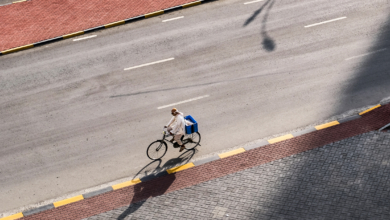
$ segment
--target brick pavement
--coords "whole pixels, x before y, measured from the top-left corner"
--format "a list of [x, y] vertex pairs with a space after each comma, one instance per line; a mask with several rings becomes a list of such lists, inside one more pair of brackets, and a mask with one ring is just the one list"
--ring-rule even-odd
[[126, 206], [84, 219], [86, 220], [109, 219], [229, 219], [371, 219], [390, 219], [390, 213], [390, 174], [390, 133], [373, 131], [297, 154], [262, 165], [251, 168], [180, 190]]
[[107, 1], [85, 0], [69, 0], [65, 1], [55, 0], [29, 0], [29, 1], [2, 6], [0, 8], [0, 51], [41, 41], [95, 27], [122, 20], [140, 15], [149, 13], [195, 1], [193, 0], [113, 0]]
[[[140, 202], [155, 197], [218, 178], [240, 171], [257, 166], [262, 165], [323, 146], [331, 143], [363, 134], [380, 128], [390, 122], [390, 106], [389, 104], [364, 114], [361, 118], [343, 123], [339, 125], [313, 132], [291, 139], [251, 150], [246, 152], [198, 166], [173, 174], [167, 175], [131, 186], [93, 197], [67, 205], [25, 217], [24, 219], [81, 219], [131, 204]], [[271, 190], [274, 194], [265, 198], [274, 198], [279, 188], [275, 188]], [[314, 195], [302, 193], [305, 196], [311, 197]], [[309, 162], [315, 162], [315, 159], [308, 159]], [[315, 175], [315, 172], [308, 170], [310, 174]], [[214, 210], [215, 213], [223, 212], [220, 210]], [[300, 181], [307, 182], [303, 177]], [[294, 187], [300, 188], [299, 183]], [[191, 209], [194, 215], [196, 210]]]

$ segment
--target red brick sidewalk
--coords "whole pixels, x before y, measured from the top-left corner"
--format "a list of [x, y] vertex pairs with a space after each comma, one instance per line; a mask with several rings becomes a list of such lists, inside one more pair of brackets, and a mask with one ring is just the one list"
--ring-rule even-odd
[[247, 151], [246, 152], [208, 163], [175, 173], [110, 192], [94, 197], [25, 217], [24, 219], [81, 219], [134, 203], [152, 197], [164, 194], [229, 174], [286, 157], [309, 150], [320, 147], [324, 145], [378, 129], [390, 122], [390, 103], [363, 115], [360, 119], [343, 123], [339, 125], [316, 131], [284, 141]]
[[112, 0], [108, 1], [86, 0], [30, 0], [28, 1], [4, 6], [0, 6], [0, 51], [9, 49], [72, 33], [117, 21], [149, 13], [195, 1], [193, 0]]

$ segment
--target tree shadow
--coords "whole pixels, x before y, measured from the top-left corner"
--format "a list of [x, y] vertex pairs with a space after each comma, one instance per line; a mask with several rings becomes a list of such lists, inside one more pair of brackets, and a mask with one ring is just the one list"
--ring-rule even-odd
[[[337, 110], [339, 112], [347, 111], [347, 110], [364, 106], [376, 104], [384, 98], [389, 96], [390, 92], [390, 15], [388, 15], [387, 21], [380, 29], [381, 33], [376, 38], [376, 42], [365, 52], [373, 54], [367, 56], [361, 63], [356, 63], [356, 69], [358, 69], [340, 95], [342, 100], [341, 100]], [[357, 62], [359, 58], [346, 61], [352, 63]]]
[[275, 50], [276, 46], [275, 41], [268, 35], [266, 26], [269, 15], [269, 13], [275, 2], [275, 0], [267, 0], [259, 9], [254, 12], [252, 16], [247, 19], [243, 26], [245, 27], [255, 20], [258, 15], [264, 10], [266, 10], [266, 11], [263, 18], [261, 28], [261, 35], [263, 39], [262, 44], [263, 48], [267, 51], [270, 52]]
[[[388, 134], [375, 131], [368, 134], [364, 134], [327, 145], [303, 154], [311, 154], [295, 161], [285, 169], [287, 174], [283, 179], [285, 182], [282, 187], [278, 184], [280, 191], [268, 203], [278, 205], [268, 209], [270, 213], [278, 213], [281, 219], [389, 219], [389, 208], [390, 194], [388, 190], [382, 190], [390, 188], [390, 183], [387, 179], [390, 168], [390, 154], [385, 136]], [[390, 35], [390, 16], [388, 16], [387, 21], [382, 27], [378, 36], [373, 38], [372, 46], [366, 51], [369, 55], [344, 62], [354, 62], [356, 71], [339, 94], [339, 105], [335, 106], [334, 114], [340, 114], [354, 108], [359, 108], [363, 106], [376, 104], [390, 95]], [[323, 153], [331, 150], [336, 152], [331, 155]], [[352, 150], [347, 146], [353, 146]]]
[[[123, 220], [130, 215], [136, 211], [145, 203], [148, 198], [159, 196], [164, 194], [175, 180], [175, 174], [168, 175], [166, 170], [189, 162], [197, 151], [196, 149], [192, 149], [184, 152], [179, 157], [170, 159], [161, 167], [162, 159], [155, 160], [148, 164], [144, 167], [135, 175], [133, 179], [139, 178], [141, 179], [141, 183], [134, 185], [134, 194], [129, 206], [126, 209], [117, 219], [119, 220]], [[156, 182], [156, 177], [160, 177], [157, 184]]]

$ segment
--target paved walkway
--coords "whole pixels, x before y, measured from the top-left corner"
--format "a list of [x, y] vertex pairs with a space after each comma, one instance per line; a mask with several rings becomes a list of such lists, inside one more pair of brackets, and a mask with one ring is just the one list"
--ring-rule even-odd
[[390, 174], [390, 133], [373, 131], [278, 160], [183, 189], [96, 215], [84, 220], [109, 219], [229, 219], [372, 219], [390, 219], [390, 213]]
[[0, 51], [41, 41], [80, 31], [137, 16], [188, 3], [195, 0], [113, 0], [107, 1], [85, 0], [69, 0], [65, 1], [51, 0], [29, 0], [24, 2], [6, 5], [0, 7]]
[[390, 218], [390, 210], [388, 206], [390, 199], [389, 175], [390, 171], [390, 133], [375, 131], [390, 122], [390, 103], [371, 111], [357, 119], [349, 121], [344, 120], [341, 124], [308, 133], [286, 140], [256, 148], [228, 157], [203, 164], [171, 174], [166, 173], [156, 178], [144, 179], [140, 183], [84, 199], [73, 203], [26, 216], [22, 219], [62, 219], [176, 219], [180, 218], [197, 219], [259, 219], [386, 219]]

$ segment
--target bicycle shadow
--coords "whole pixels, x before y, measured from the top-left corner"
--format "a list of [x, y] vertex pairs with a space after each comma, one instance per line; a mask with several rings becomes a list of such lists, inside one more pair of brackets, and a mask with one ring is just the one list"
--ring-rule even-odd
[[[155, 160], [148, 164], [144, 167], [135, 175], [133, 179], [140, 178], [142, 182], [138, 184], [134, 185], [134, 194], [129, 206], [124, 211], [117, 219], [119, 220], [123, 220], [130, 215], [139, 209], [146, 201], [149, 198], [155, 197], [164, 194], [175, 180], [175, 174], [168, 175], [166, 170], [189, 162], [197, 151], [196, 149], [192, 149], [184, 152], [179, 157], [170, 159], [161, 167], [162, 159]], [[158, 177], [162, 177], [158, 181], [158, 185], [152, 180]]]

